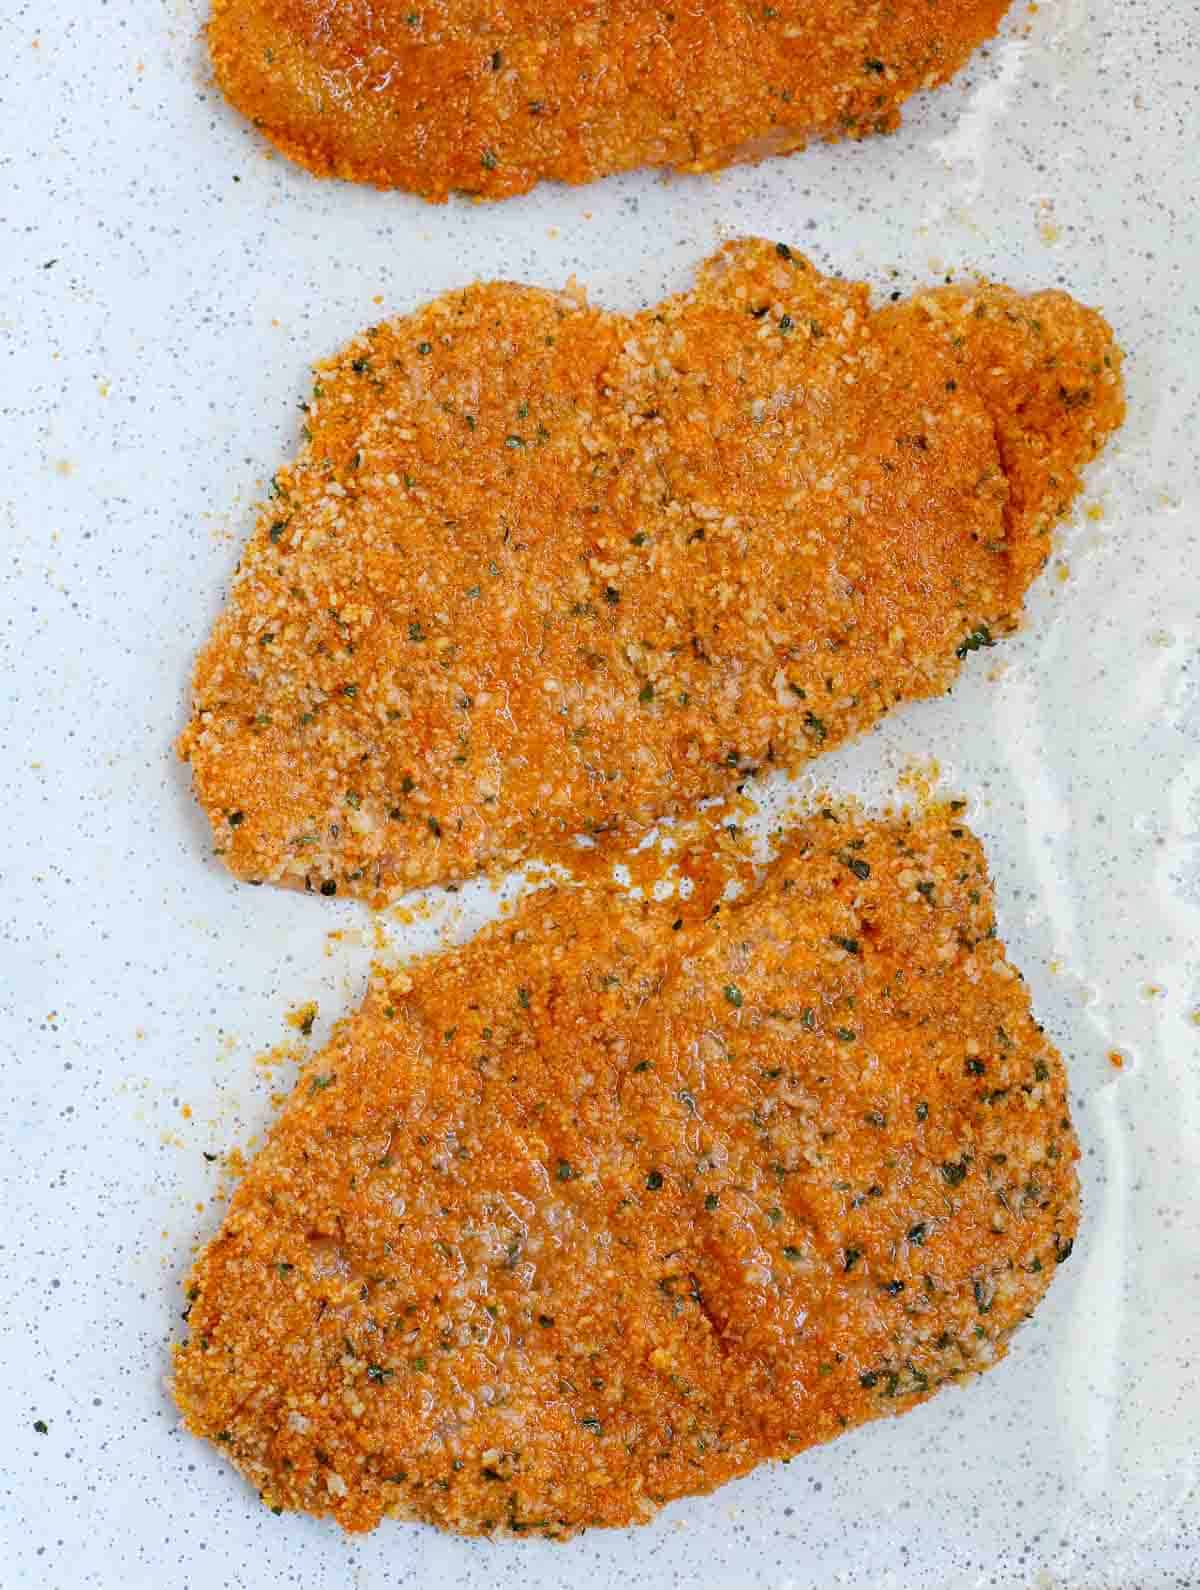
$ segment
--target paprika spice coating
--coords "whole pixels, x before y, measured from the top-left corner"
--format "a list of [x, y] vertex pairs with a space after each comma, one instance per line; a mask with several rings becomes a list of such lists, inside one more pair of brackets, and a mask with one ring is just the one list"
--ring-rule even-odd
[[174, 1392], [189, 1429], [218, 1443], [271, 1507], [326, 1515], [357, 1532], [392, 1514], [462, 1532], [569, 1535], [587, 1526], [643, 1522], [660, 1506], [914, 1404], [996, 1362], [1072, 1250], [1077, 1220], [1076, 1148], [1060, 1058], [1030, 1013], [1027, 991], [997, 936], [982, 849], [952, 812], [878, 822], [830, 809], [799, 824], [746, 896], [686, 920], [677, 901], [640, 901], [593, 884], [543, 889], [466, 945], [377, 978], [362, 1007], [308, 1066], [187, 1282], [189, 1340], [176, 1350]]
[[846, 0], [776, 0], [770, 7], [717, 0], [672, 9], [633, 0], [515, 0], [502, 7], [467, 8], [458, 0], [338, 0], [214, 0], [207, 35], [216, 80], [227, 98], [284, 153], [316, 174], [407, 189], [439, 202], [455, 191], [495, 199], [526, 191], [544, 177], [577, 184], [630, 167], [652, 165], [699, 171], [795, 150], [813, 138], [862, 137], [898, 126], [900, 104], [915, 91], [945, 82], [998, 26], [1008, 0], [893, 0], [887, 5]]
[[866, 286], [824, 277], [786, 246], [752, 241], [729, 245], [702, 268], [696, 288], [632, 317], [597, 311], [576, 295], [491, 283], [447, 294], [413, 315], [375, 327], [318, 370], [301, 454], [277, 475], [225, 610], [195, 669], [193, 714], [180, 742], [223, 860], [239, 877], [373, 899], [511, 866], [586, 833], [630, 832], [731, 788], [759, 768], [795, 766], [871, 725], [895, 703], [947, 690], [963, 657], [1011, 629], [1086, 464], [1123, 416], [1119, 356], [1103, 318], [1058, 291], [1022, 296], [1002, 286], [940, 287], [873, 311]]

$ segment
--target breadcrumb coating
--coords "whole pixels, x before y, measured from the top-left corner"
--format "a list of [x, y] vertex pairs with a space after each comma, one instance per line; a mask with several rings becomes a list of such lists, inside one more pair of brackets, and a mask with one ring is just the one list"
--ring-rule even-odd
[[873, 311], [866, 286], [824, 277], [785, 244], [731, 243], [702, 268], [695, 288], [630, 318], [590, 308], [578, 294], [486, 283], [444, 295], [415, 314], [374, 327], [318, 370], [301, 455], [276, 477], [225, 610], [195, 669], [193, 715], [179, 743], [224, 862], [240, 877], [377, 900], [416, 887], [500, 870], [589, 834], [632, 832], [773, 766], [792, 768], [868, 727], [896, 703], [947, 690], [963, 657], [1011, 629], [1086, 464], [1123, 416], [1119, 355], [1104, 319], [1059, 291], [1022, 296], [1002, 286], [940, 287]]
[[901, 0], [862, 4], [855, 0], [777, 0], [768, 6], [721, 0], [673, 8], [626, 0], [510, 0], [504, 7], [468, 8], [451, 0], [214, 0], [207, 36], [215, 77], [224, 94], [284, 153], [311, 171], [444, 200], [454, 191], [495, 199], [526, 191], [544, 177], [577, 184], [630, 167], [653, 165], [700, 171], [796, 150], [813, 138], [862, 137], [898, 127], [900, 104], [913, 92], [945, 82], [998, 26], [1008, 0]]
[[1077, 1222], [1076, 1150], [1061, 1060], [1031, 1015], [1026, 988], [997, 937], [983, 852], [953, 810], [879, 822], [831, 809], [801, 822], [746, 896], [695, 916], [592, 884], [543, 889], [465, 946], [384, 974], [306, 1070], [187, 1282], [189, 1340], [175, 1351], [175, 1394], [189, 1429], [218, 1443], [271, 1507], [331, 1516], [348, 1531], [372, 1529], [386, 1513], [463, 1532], [568, 1535], [587, 1526], [643, 1522], [666, 1500], [708, 1490], [770, 1458], [785, 1458], [865, 1421], [901, 1411], [998, 1360], [1072, 1248]]

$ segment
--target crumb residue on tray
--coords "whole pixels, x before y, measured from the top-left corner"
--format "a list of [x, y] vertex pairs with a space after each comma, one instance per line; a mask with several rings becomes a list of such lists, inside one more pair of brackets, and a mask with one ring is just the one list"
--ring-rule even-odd
[[289, 1064], [302, 1063], [305, 1057], [305, 1047], [298, 1041], [279, 1043], [255, 1055], [253, 1062], [256, 1068], [266, 1071]]

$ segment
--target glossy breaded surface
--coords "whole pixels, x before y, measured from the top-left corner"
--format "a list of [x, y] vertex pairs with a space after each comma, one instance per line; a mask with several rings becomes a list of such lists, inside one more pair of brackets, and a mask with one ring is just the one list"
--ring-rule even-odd
[[175, 1393], [189, 1428], [218, 1442], [270, 1506], [330, 1515], [348, 1530], [370, 1529], [386, 1512], [466, 1532], [570, 1532], [644, 1520], [658, 1507], [924, 1399], [940, 1385], [994, 1364], [1071, 1249], [1077, 1224], [1076, 1148], [1061, 1061], [1030, 1013], [1026, 989], [997, 938], [983, 853], [952, 813], [877, 823], [832, 810], [803, 822], [747, 897], [693, 921], [594, 886], [542, 890], [468, 944], [380, 979], [304, 1074], [188, 1281], [190, 1340], [177, 1350]]
[[1022, 297], [1003, 287], [939, 288], [873, 312], [865, 286], [824, 278], [782, 244], [731, 244], [702, 268], [697, 288], [629, 319], [588, 307], [578, 297], [504, 284], [475, 285], [365, 334], [317, 372], [306, 447], [277, 477], [226, 609], [195, 668], [193, 716], [180, 741], [224, 861], [240, 877], [373, 898], [511, 865], [584, 832], [631, 829], [727, 789], [769, 763], [791, 767], [869, 726], [895, 703], [948, 689], [963, 653], [1010, 628], [1085, 465], [1123, 415], [1118, 355], [1102, 317], [1055, 291]]
[[525, 191], [545, 177], [577, 184], [640, 164], [702, 170], [795, 149], [814, 137], [863, 136], [896, 128], [900, 104], [915, 90], [944, 82], [998, 25], [1008, 0], [900, 0], [862, 4], [852, 0], [779, 0], [771, 6], [724, 1], [671, 8], [628, 0], [516, 0], [502, 8], [467, 9], [459, 0], [338, 0], [214, 0], [207, 36], [216, 78], [226, 97], [288, 155], [314, 172], [444, 199], [454, 191], [498, 198]]

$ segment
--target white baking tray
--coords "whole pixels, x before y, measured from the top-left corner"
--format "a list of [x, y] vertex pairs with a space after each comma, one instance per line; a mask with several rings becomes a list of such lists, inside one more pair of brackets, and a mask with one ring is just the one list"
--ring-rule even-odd
[[[426, 207], [411, 198], [319, 183], [268, 152], [207, 84], [197, 0], [8, 3], [0, 16], [1, 442], [0, 795], [6, 820], [3, 853], [0, 1306], [0, 1586], [53, 1590], [482, 1586], [663, 1587], [1175, 1587], [1200, 1583], [1200, 492], [1199, 10], [1194, 0], [1073, 0], [1013, 9], [1002, 35], [951, 87], [912, 103], [900, 135], [701, 180], [635, 176], [490, 206]], [[867, 740], [816, 765], [812, 781], [886, 800], [906, 768], [937, 760], [942, 791], [965, 794], [995, 871], [1002, 930], [1069, 1069], [1083, 1154], [1084, 1222], [1074, 1257], [1000, 1369], [964, 1389], [666, 1513], [645, 1530], [588, 1534], [569, 1544], [467, 1542], [396, 1523], [355, 1541], [304, 1517], [272, 1517], [215, 1451], [184, 1434], [163, 1385], [189, 1253], [220, 1219], [221, 1155], [260, 1137], [289, 1072], [266, 1073], [254, 1058], [291, 1034], [284, 1011], [316, 997], [318, 1039], [358, 998], [374, 944], [370, 915], [353, 905], [237, 886], [215, 861], [170, 743], [183, 722], [192, 655], [219, 605], [265, 480], [295, 446], [308, 366], [368, 323], [478, 276], [558, 284], [575, 274], [601, 303], [630, 308], [678, 287], [719, 240], [742, 232], [789, 240], [825, 269], [868, 278], [882, 290], [979, 270], [1027, 289], [1059, 284], [1106, 311], [1128, 353], [1129, 420], [1088, 480], [1017, 638], [971, 659], [951, 697], [900, 711]], [[387, 928], [406, 953], [468, 931], [495, 906], [484, 886], [435, 899], [429, 918]]]

